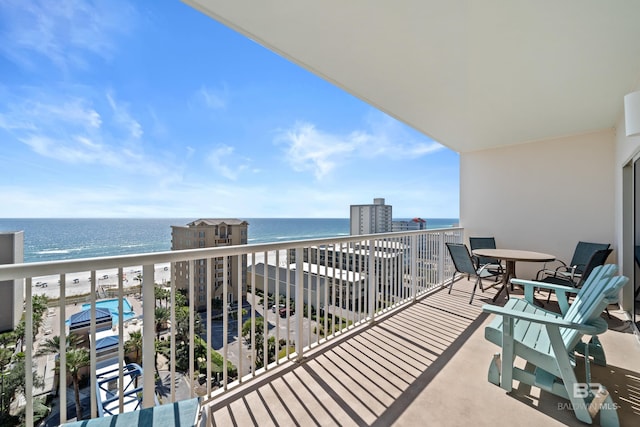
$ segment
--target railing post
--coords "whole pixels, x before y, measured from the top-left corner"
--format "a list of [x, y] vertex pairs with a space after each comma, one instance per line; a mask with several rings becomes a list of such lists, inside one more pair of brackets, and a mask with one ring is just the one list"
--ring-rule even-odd
[[417, 298], [417, 269], [418, 235], [412, 235], [410, 239], [410, 244], [411, 262], [410, 266], [411, 288], [412, 295], [411, 296], [414, 303]]
[[[60, 287], [59, 310], [59, 327], [60, 335], [59, 346], [60, 350], [59, 355], [59, 378], [67, 378], [66, 359], [66, 353], [67, 349], [66, 342], [66, 329], [66, 276], [65, 274], [60, 274]], [[67, 422], [67, 387], [66, 381], [59, 381], [59, 391], [58, 391], [60, 398], [59, 402], [60, 412], [60, 423], [63, 424]]]
[[188, 382], [190, 389], [189, 396], [194, 398], [194, 386], [195, 374], [194, 370], [195, 360], [195, 345], [196, 345], [194, 332], [195, 326], [195, 279], [196, 260], [189, 260], [189, 274], [189, 319], [188, 358], [189, 363], [188, 374], [189, 375]]
[[[231, 308], [231, 304], [229, 304], [229, 280], [226, 278], [229, 273], [227, 265], [230, 260], [226, 256], [222, 258], [223, 265], [222, 266], [222, 379], [224, 382], [225, 391], [226, 390], [229, 382], [229, 378], [227, 368], [227, 363], [229, 359], [229, 308]], [[240, 340], [240, 334], [238, 334], [238, 340]]]
[[[90, 291], [91, 295], [90, 300], [91, 315], [90, 322], [90, 330], [89, 335], [91, 343], [96, 343], [96, 323], [97, 279], [96, 270], [91, 271]], [[90, 418], [94, 418], [97, 417], [97, 396], [96, 387], [97, 379], [95, 375], [90, 375]], [[96, 351], [96, 345], [90, 345], [90, 372], [96, 373], [97, 368]], [[118, 317], [124, 317], [121, 313]]]
[[296, 325], [297, 329], [296, 334], [296, 345], [295, 343], [297, 357], [297, 361], [301, 361], [303, 357], [303, 323], [304, 317], [303, 288], [304, 284], [303, 265], [303, 250], [300, 246], [295, 249], [296, 253], [296, 274], [295, 297], [295, 311], [297, 315], [296, 320]]
[[442, 231], [438, 233], [438, 270], [437, 268], [438, 276], [438, 285], [444, 285], [444, 273], [445, 241], [445, 233]]
[[[118, 379], [120, 385], [124, 384], [124, 371], [123, 373], [125, 353], [124, 352], [124, 315], [118, 315], [118, 338], [119, 342], [118, 349]], [[123, 301], [124, 299], [124, 271], [122, 267], [118, 267], [118, 313], [124, 313]], [[118, 402], [119, 412], [123, 412], [124, 408], [124, 393], [120, 393]]]
[[[25, 371], [26, 375], [25, 380], [25, 395], [26, 403], [25, 414], [26, 418], [25, 422], [27, 426], [34, 426], [33, 405], [33, 375], [29, 375], [33, 370], [33, 334], [30, 332], [33, 331], [33, 311], [32, 288], [32, 278], [26, 278], [25, 305], [25, 335], [24, 333], [26, 350], [25, 365]], [[60, 337], [65, 336], [61, 332]]]
[[155, 402], [155, 375], [154, 366], [155, 344], [155, 320], [154, 269], [154, 264], [143, 266], [142, 292], [143, 294], [143, 335], [142, 339], [143, 343], [142, 359], [143, 365], [143, 407], [148, 408], [154, 406]]
[[[206, 325], [207, 337], [205, 341], [207, 354], [206, 355], [206, 383], [207, 395], [210, 395], [211, 391], [211, 380], [212, 376], [211, 363], [211, 353], [212, 349], [211, 345], [212, 333], [211, 327], [212, 307], [212, 278], [214, 274], [212, 270], [212, 259], [208, 257], [206, 260], [206, 299], [207, 303], [206, 314]], [[226, 371], [226, 355], [223, 361], [223, 371]], [[224, 348], [226, 349], [226, 329], [224, 332], [225, 342]], [[225, 320], [225, 330], [226, 328], [226, 318]]]
[[171, 271], [170, 302], [170, 320], [171, 324], [170, 335], [170, 347], [171, 351], [170, 358], [170, 366], [171, 392], [170, 401], [175, 403], [176, 399], [175, 387], [176, 381], [176, 372], [175, 368], [176, 364], [176, 353], [177, 345], [175, 332], [176, 330], [176, 294], [177, 290], [176, 283], [176, 263], [171, 261], [170, 267]]
[[369, 300], [368, 301], [368, 308], [370, 323], [374, 322], [375, 309], [377, 297], [376, 287], [375, 278], [376, 280], [375, 247], [375, 243], [373, 240], [369, 240], [368, 243], [369, 254], [368, 261], [368, 267], [367, 271]]

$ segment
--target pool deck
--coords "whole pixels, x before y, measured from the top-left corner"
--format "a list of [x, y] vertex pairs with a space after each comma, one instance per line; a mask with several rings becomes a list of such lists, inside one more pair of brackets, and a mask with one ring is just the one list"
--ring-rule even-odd
[[[60, 336], [60, 307], [54, 307], [49, 309], [45, 316], [44, 322], [34, 341], [34, 353], [37, 352], [41, 342], [56, 336]], [[43, 376], [44, 380], [44, 388], [34, 390], [34, 394], [46, 393], [53, 390], [55, 359], [55, 355], [47, 355], [33, 358], [39, 375]], [[123, 336], [124, 341], [129, 340], [129, 333], [142, 329], [142, 303], [136, 296], [131, 295], [126, 297], [130, 304], [133, 312], [137, 314], [133, 318], [125, 321], [124, 325]], [[64, 318], [66, 323], [70, 316], [83, 310], [82, 304], [70, 304], [65, 306]], [[116, 325], [111, 329], [114, 335], [118, 335], [118, 326]], [[134, 325], [132, 319], [137, 319]], [[106, 300], [113, 300], [114, 298], [103, 299]]]
[[[113, 314], [118, 312], [118, 306], [119, 302], [118, 298], [111, 298], [107, 299], [101, 299], [96, 302], [96, 307], [109, 309], [112, 315], [114, 325], [118, 325], [118, 314]], [[123, 311], [125, 315], [124, 320], [126, 322], [136, 317], [136, 312], [133, 308], [133, 306], [129, 300], [130, 298], [133, 299], [133, 297], [130, 296], [123, 298]], [[85, 310], [91, 308], [91, 303], [83, 303], [80, 310]], [[134, 315], [130, 315], [131, 312]]]

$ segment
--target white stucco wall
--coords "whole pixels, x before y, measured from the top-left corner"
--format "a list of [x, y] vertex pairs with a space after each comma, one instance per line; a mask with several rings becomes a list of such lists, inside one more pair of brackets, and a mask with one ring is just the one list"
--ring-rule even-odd
[[[614, 262], [618, 245], [615, 225], [616, 135], [613, 129], [593, 133], [476, 152], [461, 154], [460, 159], [460, 219], [467, 238], [471, 236], [495, 236], [498, 247], [538, 251], [552, 254], [568, 262], [578, 241], [609, 242], [615, 250], [609, 261]], [[534, 263], [517, 263], [518, 277], [531, 278], [542, 265]]]

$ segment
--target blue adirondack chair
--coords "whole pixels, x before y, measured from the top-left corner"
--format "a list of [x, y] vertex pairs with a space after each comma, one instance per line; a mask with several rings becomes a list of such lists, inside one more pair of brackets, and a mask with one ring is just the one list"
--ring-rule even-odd
[[[617, 295], [629, 278], [615, 275], [618, 268], [614, 265], [604, 265], [593, 270], [570, 306], [567, 298], [576, 289], [572, 287], [515, 279], [511, 282], [525, 287], [525, 298], [512, 298], [502, 307], [488, 305], [482, 306], [485, 312], [496, 314], [496, 318], [485, 328], [485, 338], [502, 348], [502, 355], [495, 355], [489, 367], [489, 381], [508, 391], [512, 390], [512, 383], [514, 379], [570, 400], [576, 417], [581, 421], [591, 424], [599, 412], [601, 426], [618, 426], [619, 422], [615, 405], [605, 389], [597, 397], [593, 392], [575, 393], [581, 389], [574, 372], [575, 362], [574, 353], [579, 352], [585, 355], [586, 382], [591, 383], [590, 360], [592, 346], [582, 341], [584, 335], [597, 335], [607, 331], [607, 322], [600, 316], [606, 306], [617, 301]], [[556, 291], [562, 313], [555, 313], [537, 307], [533, 302], [533, 293], [538, 286]], [[533, 372], [515, 367], [513, 362], [517, 355], [536, 367]]]

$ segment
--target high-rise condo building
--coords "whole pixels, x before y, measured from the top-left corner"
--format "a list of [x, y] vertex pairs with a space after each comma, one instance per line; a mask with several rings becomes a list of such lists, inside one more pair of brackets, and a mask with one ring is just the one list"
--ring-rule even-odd
[[400, 220], [392, 222], [392, 231], [395, 232], [409, 231], [418, 230], [422, 230], [426, 229], [426, 224], [427, 224], [426, 220], [416, 217], [410, 220]]
[[[207, 280], [209, 276], [212, 287], [211, 298], [223, 303], [223, 285], [226, 281], [228, 288], [228, 303], [232, 303], [242, 299], [246, 294], [246, 282], [247, 260], [246, 255], [227, 257], [227, 275], [224, 277], [224, 257], [215, 258], [211, 259], [211, 271], [207, 271], [207, 259], [201, 259], [194, 261], [194, 295], [189, 298], [193, 298], [196, 309], [200, 311], [207, 308]], [[203, 248], [247, 244], [248, 238], [248, 222], [237, 219], [198, 219], [184, 226], [172, 226], [172, 250]], [[177, 289], [189, 289], [189, 262], [184, 261], [175, 263], [172, 280]], [[238, 286], [240, 282], [241, 294], [238, 293]]]
[[[12, 330], [17, 327], [21, 318], [23, 313], [24, 291], [24, 279], [16, 279], [12, 280], [0, 281], [0, 332]], [[11, 264], [22, 263], [24, 260], [24, 231], [16, 231], [14, 232], [0, 232], [0, 264]]]
[[350, 205], [350, 235], [359, 235], [392, 232], [392, 205], [385, 205], [385, 198], [375, 198], [373, 204], [359, 205]]

